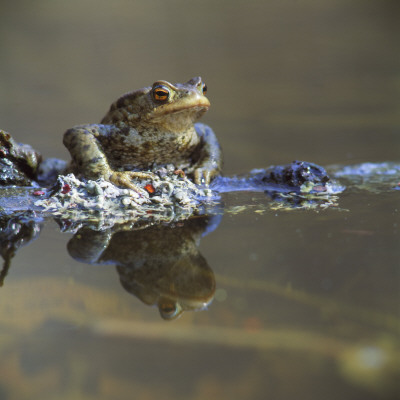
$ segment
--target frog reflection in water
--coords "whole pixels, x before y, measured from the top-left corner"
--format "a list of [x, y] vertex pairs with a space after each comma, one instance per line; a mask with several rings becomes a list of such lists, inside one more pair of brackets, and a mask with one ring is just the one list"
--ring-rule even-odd
[[116, 229], [105, 231], [95, 231], [86, 227], [80, 229], [69, 242], [67, 246], [69, 254], [75, 259], [82, 262], [93, 264], [106, 264], [115, 263], [123, 287], [147, 305], [157, 305], [162, 318], [170, 320], [175, 319], [185, 311], [203, 309], [212, 301], [215, 290], [215, 278], [213, 272], [198, 249], [199, 241], [204, 232], [212, 230], [219, 221], [220, 216], [213, 217], [198, 217], [187, 220], [175, 226], [156, 225], [148, 227], [131, 229], [121, 226]]
[[215, 135], [209, 127], [203, 124], [194, 124], [208, 109], [210, 105], [209, 100], [205, 97], [206, 87], [199, 76], [183, 84], [174, 84], [164, 81], [157, 81], [151, 86], [125, 94], [112, 104], [108, 112], [99, 124], [81, 125], [68, 130], [64, 136], [64, 143], [73, 158], [68, 170], [89, 179], [103, 178], [117, 185], [141, 191], [131, 180], [132, 178], [147, 179], [156, 179], [155, 175], [143, 171], [157, 165], [173, 164], [176, 168], [184, 170], [197, 184], [209, 184], [212, 178], [220, 173], [222, 161], [221, 150]]

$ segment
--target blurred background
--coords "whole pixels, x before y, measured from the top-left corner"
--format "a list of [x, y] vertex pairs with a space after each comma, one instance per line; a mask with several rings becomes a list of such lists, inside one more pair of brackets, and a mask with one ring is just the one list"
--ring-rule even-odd
[[[339, 199], [340, 207], [319, 212], [271, 210], [265, 193], [232, 195], [219, 229], [201, 240], [200, 252], [216, 276], [215, 300], [206, 312], [188, 312], [175, 322], [161, 321], [158, 311], [123, 290], [114, 265], [93, 266], [77, 262], [69, 256], [65, 245], [70, 236], [51, 220], [46, 222], [39, 239], [19, 251], [0, 291], [0, 400], [43, 399], [241, 399], [399, 399], [399, 298], [398, 193], [390, 189], [378, 195], [361, 191], [345, 192]], [[187, 1], [179, 0], [36, 0], [2, 0], [0, 10], [0, 127], [47, 156], [70, 158], [62, 143], [63, 132], [74, 125], [99, 122], [113, 101], [123, 93], [149, 85], [160, 79], [181, 83], [199, 74], [207, 84], [211, 108], [201, 121], [211, 125], [223, 146], [226, 175], [299, 159], [325, 165], [400, 160], [400, 2], [396, 0], [217, 0]]]
[[301, 159], [324, 164], [398, 159], [400, 144], [398, 129], [400, 122], [400, 41], [399, 4], [396, 0], [327, 0], [212, 1], [191, 2], [175, 0], [125, 1], [28, 1], [2, 2], [0, 18], [1, 44], [0, 123], [2, 128], [11, 132], [18, 140], [32, 144], [46, 156], [68, 157], [61, 140], [63, 132], [73, 125], [98, 122], [106, 112], [110, 104], [123, 93], [148, 85], [159, 79], [182, 82], [200, 74], [208, 85], [212, 107], [203, 120], [214, 128], [224, 148], [226, 173], [243, 172], [251, 168]]

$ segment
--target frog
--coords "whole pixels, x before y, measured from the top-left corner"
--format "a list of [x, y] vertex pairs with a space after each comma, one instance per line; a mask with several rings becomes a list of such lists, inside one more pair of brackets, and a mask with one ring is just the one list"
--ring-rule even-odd
[[140, 188], [131, 180], [135, 179], [157, 179], [157, 175], [152, 172], [155, 166], [163, 166], [173, 164], [177, 171], [182, 171], [198, 185], [209, 185], [212, 179], [221, 173], [222, 163], [221, 148], [214, 132], [209, 126], [195, 122], [210, 108], [210, 102], [206, 96], [207, 88], [201, 77], [195, 77], [184, 83], [172, 84], [164, 80], [158, 80], [150, 86], [124, 94], [113, 103], [99, 124], [79, 125], [67, 130], [64, 135], [63, 142], [71, 154], [72, 160], [67, 170], [85, 178], [95, 180], [101, 178], [114, 184], [141, 192]]

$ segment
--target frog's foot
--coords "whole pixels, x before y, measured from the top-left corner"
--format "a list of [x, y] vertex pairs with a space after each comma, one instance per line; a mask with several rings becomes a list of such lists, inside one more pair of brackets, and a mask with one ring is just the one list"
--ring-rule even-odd
[[218, 174], [218, 170], [205, 167], [203, 167], [195, 169], [194, 174], [194, 182], [198, 185], [204, 185], [208, 186], [213, 178]]
[[131, 189], [140, 194], [147, 194], [147, 192], [135, 184], [131, 180], [134, 178], [155, 180], [160, 178], [154, 174], [137, 171], [123, 171], [121, 172], [113, 172], [109, 179], [112, 183], [118, 186], [122, 186]]

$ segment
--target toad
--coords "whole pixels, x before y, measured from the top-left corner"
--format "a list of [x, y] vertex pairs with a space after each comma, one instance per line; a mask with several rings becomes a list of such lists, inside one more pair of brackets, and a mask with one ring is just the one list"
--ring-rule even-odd
[[114, 102], [100, 124], [93, 124], [76, 126], [68, 130], [64, 135], [64, 143], [73, 158], [68, 171], [89, 179], [103, 178], [119, 186], [127, 187], [140, 192], [139, 188], [132, 182], [132, 178], [145, 179], [157, 179], [156, 175], [150, 172], [155, 167], [172, 164], [179, 170], [183, 170], [195, 183], [208, 185], [213, 178], [220, 173], [222, 162], [221, 150], [213, 130], [204, 124], [194, 123], [208, 110], [210, 103], [205, 95], [207, 88], [200, 77], [196, 77], [183, 84], [172, 84], [166, 81], [157, 81], [151, 86], [127, 93]]

